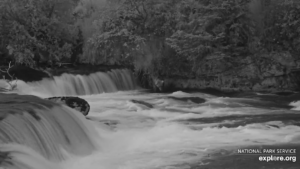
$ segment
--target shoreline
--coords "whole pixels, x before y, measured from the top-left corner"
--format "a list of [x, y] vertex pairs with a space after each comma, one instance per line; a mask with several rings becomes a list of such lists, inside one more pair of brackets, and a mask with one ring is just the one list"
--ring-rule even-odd
[[[140, 86], [149, 89], [153, 92], [157, 92], [166, 93], [178, 91], [195, 92], [199, 92], [210, 93], [219, 96], [233, 96], [238, 95], [241, 93], [247, 94], [248, 93], [261, 93], [262, 95], [267, 94], [272, 94], [286, 96], [292, 95], [298, 93], [300, 89], [295, 87], [287, 88], [277, 88], [279, 87], [263, 88], [247, 87], [243, 86], [231, 87], [227, 85], [217, 84], [206, 84], [210, 81], [205, 81], [205, 79], [193, 79], [189, 78], [185, 79], [171, 78], [162, 78], [163, 86], [154, 86], [157, 84], [152, 84], [151, 81], [147, 81], [148, 85], [143, 85], [137, 74], [132, 67], [128, 66], [116, 65], [99, 65], [81, 64], [76, 65], [63, 65], [60, 67], [46, 68], [48, 67], [40, 67], [36, 69], [31, 68], [24, 66], [16, 66], [11, 68], [10, 73], [16, 75], [17, 79], [22, 80], [26, 82], [38, 81], [44, 78], [51, 78], [54, 76], [60, 76], [65, 73], [71, 74], [82, 75], [88, 75], [97, 72], [105, 72], [110, 71], [114, 69], [127, 69], [132, 70], [136, 78], [139, 82]], [[6, 73], [0, 72], [0, 76], [6, 79], [11, 79]], [[161, 87], [161, 90], [154, 90], [155, 87]]]

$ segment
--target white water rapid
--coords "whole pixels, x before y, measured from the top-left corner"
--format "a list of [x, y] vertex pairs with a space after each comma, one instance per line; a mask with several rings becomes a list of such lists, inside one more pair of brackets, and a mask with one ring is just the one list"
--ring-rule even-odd
[[18, 87], [19, 93], [24, 93], [36, 95], [43, 97], [56, 96], [93, 95], [92, 94], [108, 93], [120, 91], [125, 90], [132, 90], [137, 88], [136, 83], [132, 74], [129, 70], [125, 69], [120, 70], [113, 70], [106, 73], [102, 72], [93, 73], [89, 75], [74, 75], [65, 73], [60, 76], [55, 76], [51, 79], [47, 78], [37, 82], [26, 83], [22, 81], [18, 81]]
[[[180, 92], [168, 93], [149, 93], [137, 87], [133, 77], [128, 70], [118, 70], [108, 73], [97, 73], [87, 76], [65, 74], [61, 76], [32, 83], [18, 82], [18, 94], [26, 94], [35, 95], [43, 98], [53, 96], [78, 95], [89, 103], [91, 107], [87, 120], [80, 114], [64, 106], [60, 108], [56, 106], [45, 110], [38, 109], [40, 117], [45, 118], [43, 122], [25, 118], [15, 119], [16, 123], [7, 121], [4, 125], [0, 120], [0, 133], [7, 133], [15, 140], [13, 144], [0, 144], [0, 158], [6, 157], [6, 161], [1, 164], [8, 168], [49, 169], [53, 168], [64, 169], [196, 169], [205, 168], [209, 163], [208, 159], [223, 153], [230, 155], [240, 147], [267, 145], [300, 145], [300, 112], [295, 109], [265, 106], [269, 103], [255, 98], [235, 98], [219, 97], [198, 92], [190, 93]], [[60, 140], [65, 136], [74, 141], [74, 143], [66, 144]], [[52, 155], [64, 156], [57, 161], [51, 159]], [[30, 130], [36, 129], [41, 131], [28, 131], [32, 134], [23, 133], [26, 127]], [[44, 140], [44, 143], [38, 143], [34, 140]], [[55, 124], [60, 125], [65, 129], [61, 130]], [[8, 127], [4, 132], [2, 126]], [[3, 141], [6, 136], [0, 135]], [[12, 160], [15, 165], [9, 165]], [[300, 105], [295, 102], [293, 106]], [[247, 166], [237, 168], [243, 169]], [[51, 120], [46, 118], [56, 118]]]

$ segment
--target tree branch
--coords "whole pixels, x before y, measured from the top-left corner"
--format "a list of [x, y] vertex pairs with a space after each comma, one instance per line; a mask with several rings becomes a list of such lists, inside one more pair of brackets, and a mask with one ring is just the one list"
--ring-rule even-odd
[[9, 73], [10, 69], [15, 65], [11, 66], [11, 62], [9, 62], [9, 67], [5, 70], [0, 69], [1, 72], [6, 73], [7, 73], [7, 75], [11, 78], [10, 80], [5, 78], [5, 75], [3, 78], [7, 83], [10, 87], [9, 89], [1, 88], [0, 86], [0, 91], [10, 91], [14, 90], [17, 86], [17, 82], [18, 80], [16, 77], [15, 80], [16, 80], [14, 84], [12, 82], [14, 79], [14, 75], [12, 75]]

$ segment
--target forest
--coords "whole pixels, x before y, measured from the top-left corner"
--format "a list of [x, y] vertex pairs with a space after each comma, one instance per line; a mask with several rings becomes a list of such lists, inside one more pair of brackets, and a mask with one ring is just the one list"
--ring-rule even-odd
[[225, 88], [234, 88], [246, 90], [285, 89], [299, 90], [300, 85], [298, 77], [300, 59], [300, 1], [296, 0], [0, 0], [0, 65], [5, 66], [10, 62], [15, 65], [25, 65], [32, 68], [51, 67], [57, 67], [63, 64], [120, 65], [132, 68], [144, 86], [151, 86], [153, 77], [164, 80], [166, 84], [173, 85], [176, 89], [185, 86], [192, 88], [206, 87]]

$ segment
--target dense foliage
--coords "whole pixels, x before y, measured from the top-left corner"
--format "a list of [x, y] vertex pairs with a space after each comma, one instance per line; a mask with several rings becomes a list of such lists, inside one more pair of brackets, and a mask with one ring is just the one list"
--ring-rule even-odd
[[9, 55], [14, 62], [21, 63], [31, 66], [35, 66], [39, 62], [46, 62], [50, 64], [63, 60], [65, 58], [70, 58], [71, 56], [72, 47], [76, 42], [76, 36], [78, 34], [71, 15], [72, 6], [77, 5], [71, 0], [62, 0], [64, 1], [56, 0], [0, 0], [0, 20], [1, 26], [0, 30], [1, 44], [0, 43], [1, 57], [4, 58]]
[[291, 60], [297, 64], [300, 50], [300, 19], [300, 2], [293, 0], [284, 1], [279, 0], [151, 0], [20, 0], [0, 0], [0, 58], [19, 63], [34, 66], [43, 62], [47, 64], [66, 62], [83, 62], [93, 64], [106, 64], [129, 65], [134, 66], [136, 70], [141, 70], [155, 76], [170, 77], [180, 77], [195, 78], [205, 76], [212, 76], [227, 72], [241, 75], [241, 71], [236, 71], [252, 63], [257, 66], [246, 71], [245, 76], [251, 76], [246, 72], [256, 72], [257, 76], [263, 75], [264, 70], [269, 69], [273, 66], [262, 64], [271, 62], [280, 65], [284, 65], [286, 60]]
[[261, 1], [251, 0], [191, 0], [186, 1], [174, 0], [167, 0], [163, 1], [155, 0], [140, 1], [136, 0], [120, 0], [109, 2], [103, 11], [101, 17], [95, 20], [96, 30], [94, 34], [85, 45], [87, 53], [83, 54], [85, 61], [92, 63], [113, 63], [122, 64], [133, 63], [138, 70], [145, 70], [156, 76], [173, 77], [197, 77], [214, 75], [226, 72], [233, 73], [249, 64], [256, 64], [254, 72], [260, 76], [265, 69], [272, 69], [260, 63], [276, 62], [281, 65], [282, 57], [291, 56], [297, 61], [298, 52], [298, 37], [299, 26], [298, 11], [299, 5], [297, 1], [265, 0]]

